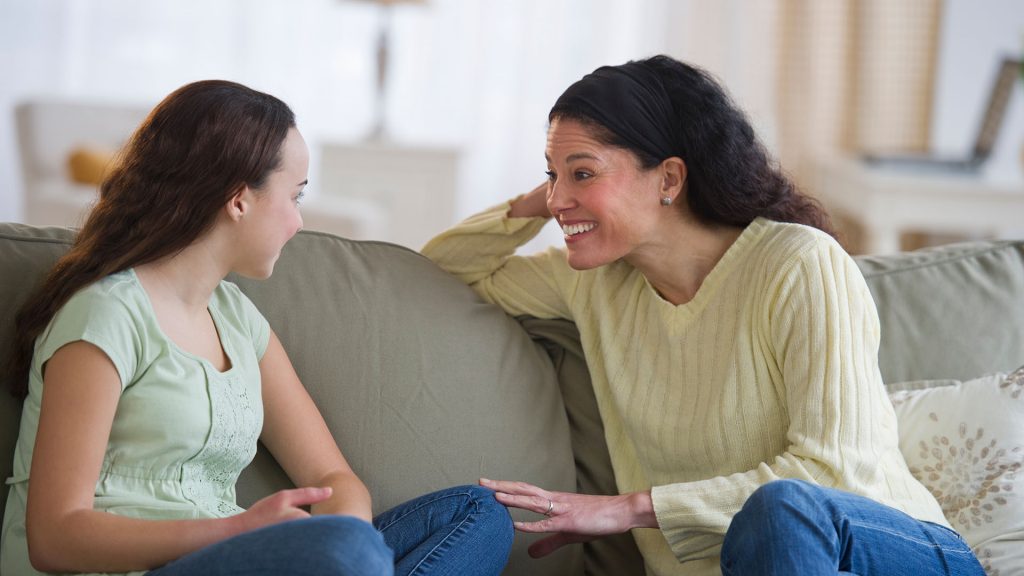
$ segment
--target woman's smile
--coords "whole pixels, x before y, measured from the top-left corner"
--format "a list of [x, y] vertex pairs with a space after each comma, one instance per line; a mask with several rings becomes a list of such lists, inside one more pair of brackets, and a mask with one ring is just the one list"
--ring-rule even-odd
[[564, 234], [564, 238], [567, 243], [579, 241], [581, 239], [589, 235], [597, 226], [597, 224], [593, 222], [579, 222], [575, 223], [562, 223], [561, 227]]

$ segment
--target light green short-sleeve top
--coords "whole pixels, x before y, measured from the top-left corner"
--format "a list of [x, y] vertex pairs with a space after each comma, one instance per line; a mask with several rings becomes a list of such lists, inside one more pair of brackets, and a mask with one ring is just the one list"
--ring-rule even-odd
[[121, 392], [95, 493], [94, 508], [116, 514], [147, 519], [189, 519], [226, 517], [243, 511], [235, 502], [235, 481], [254, 456], [263, 418], [259, 362], [269, 342], [270, 326], [248, 298], [233, 284], [223, 281], [213, 293], [208, 307], [231, 367], [220, 373], [210, 362], [181, 349], [161, 331], [150, 301], [131, 268], [107, 277], [78, 292], [64, 305], [36, 341], [28, 392], [23, 409], [3, 525], [0, 571], [4, 574], [38, 574], [29, 565], [25, 532], [25, 511], [32, 454], [37, 430], [42, 393], [42, 367], [62, 345], [84, 340], [100, 348], [113, 362], [121, 379]]

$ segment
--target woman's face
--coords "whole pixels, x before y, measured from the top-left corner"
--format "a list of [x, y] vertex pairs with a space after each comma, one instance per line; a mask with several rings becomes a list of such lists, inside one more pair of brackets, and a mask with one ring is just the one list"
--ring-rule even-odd
[[261, 188], [251, 192], [251, 213], [246, 215], [248, 230], [252, 232], [247, 239], [240, 244], [247, 261], [237, 272], [249, 277], [262, 278], [269, 277], [284, 245], [302, 228], [303, 221], [298, 207], [308, 178], [308, 150], [304, 140], [296, 128], [291, 128], [281, 147], [281, 165], [269, 175]]
[[548, 130], [546, 154], [549, 179], [547, 206], [562, 228], [567, 248], [568, 262], [575, 270], [589, 269], [629, 257], [657, 238], [658, 224], [664, 217], [666, 209], [660, 202], [663, 181], [659, 169], [643, 170], [634, 154], [626, 150], [601, 143], [593, 137], [586, 125], [571, 119], [555, 119]]

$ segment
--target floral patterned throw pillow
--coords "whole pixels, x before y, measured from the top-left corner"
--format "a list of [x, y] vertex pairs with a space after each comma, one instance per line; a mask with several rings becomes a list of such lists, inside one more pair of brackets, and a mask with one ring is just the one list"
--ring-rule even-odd
[[904, 383], [890, 386], [890, 394], [898, 419], [901, 449], [912, 473], [929, 489], [939, 502], [948, 520], [972, 547], [990, 576], [1024, 574], [1024, 366], [1010, 374], [995, 374], [963, 382], [951, 380]]

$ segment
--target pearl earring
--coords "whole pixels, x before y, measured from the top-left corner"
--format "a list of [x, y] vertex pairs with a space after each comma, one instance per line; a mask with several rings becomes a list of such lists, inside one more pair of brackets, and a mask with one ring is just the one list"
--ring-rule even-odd
[[673, 201], [671, 197], [666, 196], [661, 198], [660, 203], [663, 206], [669, 206], [673, 203], [671, 202]]

